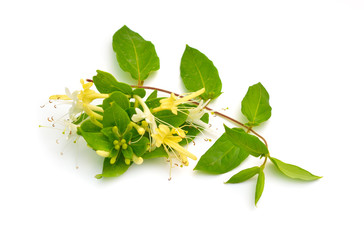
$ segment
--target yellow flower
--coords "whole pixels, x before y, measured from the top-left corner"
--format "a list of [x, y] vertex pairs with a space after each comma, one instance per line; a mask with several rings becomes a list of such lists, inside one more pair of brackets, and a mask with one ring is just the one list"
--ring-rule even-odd
[[[158, 128], [156, 130], [156, 134], [152, 134], [152, 138], [155, 139], [155, 143], [157, 147], [164, 146], [166, 150], [169, 148], [175, 153], [175, 157], [179, 159], [184, 165], [188, 165], [187, 157], [197, 161], [197, 157], [178, 144], [186, 135], [182, 129], [174, 128], [172, 130], [167, 126], [163, 124], [160, 124]], [[176, 134], [178, 135], [173, 135]]]
[[174, 93], [171, 93], [171, 97], [160, 100], [161, 105], [158, 107], [153, 109], [153, 112], [156, 112], [164, 110], [171, 110], [173, 114], [176, 114], [177, 116], [178, 105], [185, 103], [198, 96], [204, 93], [205, 91], [205, 89], [203, 88], [195, 92], [189, 94], [181, 98], [177, 98]]
[[82, 86], [83, 90], [79, 91], [76, 91], [71, 94], [67, 88], [66, 91], [67, 95], [53, 95], [48, 99], [57, 100], [64, 100], [68, 101], [71, 100], [72, 106], [69, 113], [71, 119], [74, 119], [74, 116], [84, 111], [88, 115], [90, 116], [91, 121], [102, 128], [102, 124], [98, 121], [103, 119], [102, 115], [95, 112], [103, 112], [102, 108], [91, 104], [92, 101], [98, 98], [105, 98], [109, 97], [109, 94], [101, 94], [94, 91], [90, 89], [94, 83], [90, 82], [85, 83], [83, 79], [81, 79], [80, 82]]

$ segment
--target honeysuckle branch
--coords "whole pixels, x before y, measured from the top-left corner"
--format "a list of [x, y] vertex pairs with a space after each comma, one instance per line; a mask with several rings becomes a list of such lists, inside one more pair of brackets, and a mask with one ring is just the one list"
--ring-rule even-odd
[[[252, 133], [262, 140], [268, 149], [268, 144], [265, 138], [252, 129], [252, 127], [247, 126], [239, 121], [228, 116], [220, 112], [213, 110], [213, 109], [206, 106], [205, 105], [205, 109], [212, 112], [217, 115], [228, 120], [229, 121], [234, 123], [246, 129], [247, 129], [247, 131]], [[161, 92], [163, 92], [169, 94], [173, 94], [177, 97], [181, 95], [164, 89], [154, 87], [138, 85], [131, 85], [132, 88], [141, 88], [151, 90], [155, 90]], [[199, 104], [199, 103], [192, 101], [190, 102], [197, 105]], [[93, 82], [93, 80], [89, 79], [86, 80], [89, 82]]]

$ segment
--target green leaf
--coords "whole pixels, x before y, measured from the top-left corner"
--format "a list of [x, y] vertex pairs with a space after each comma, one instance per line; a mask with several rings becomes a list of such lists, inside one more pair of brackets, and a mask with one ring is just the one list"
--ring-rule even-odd
[[110, 127], [117, 126], [120, 134], [123, 134], [126, 128], [130, 121], [128, 114], [118, 105], [116, 104], [112, 104], [112, 106], [108, 108], [104, 111], [103, 122], [103, 126], [106, 127]]
[[209, 173], [216, 174], [220, 174], [228, 172], [240, 165], [242, 161], [248, 157], [248, 153], [242, 149], [234, 145], [229, 139], [226, 133], [224, 133], [207, 151], [206, 153], [202, 155], [196, 166], [193, 170], [198, 170]]
[[160, 63], [154, 45], [149, 41], [144, 40], [139, 34], [131, 30], [126, 26], [124, 26], [116, 32], [113, 37], [113, 50], [115, 51], [118, 63], [122, 70], [130, 73], [133, 79], [140, 81], [142, 81], [147, 78], [151, 71], [157, 71], [160, 67]]
[[108, 138], [110, 142], [113, 142], [115, 140], [119, 140], [119, 139], [115, 134], [112, 129], [114, 127], [105, 127], [101, 129], [101, 132]]
[[88, 145], [89, 146], [95, 150], [98, 150], [109, 151], [114, 147], [113, 143], [109, 140], [110, 139], [103, 134], [104, 133], [98, 132], [86, 132], [81, 129], [80, 132], [83, 138], [84, 138]]
[[130, 103], [128, 97], [127, 99], [126, 95], [121, 92], [116, 91], [116, 92], [111, 93], [109, 97], [105, 99], [104, 100], [102, 106], [102, 107], [104, 110], [111, 106], [113, 102], [114, 102], [120, 106], [121, 108], [125, 110], [129, 108], [130, 107]]
[[186, 88], [191, 92], [193, 92], [205, 88], [205, 92], [199, 96], [204, 100], [217, 98], [221, 93], [222, 84], [217, 70], [212, 61], [208, 59], [205, 55], [196, 49], [189, 47], [187, 44], [183, 55], [181, 60], [180, 71], [181, 77]]
[[139, 157], [140, 156], [142, 156], [146, 151], [148, 147], [149, 141], [149, 139], [145, 137], [142, 137], [141, 139], [136, 142], [130, 145], [133, 150], [134, 154]]
[[249, 121], [248, 126], [257, 126], [261, 123], [268, 120], [271, 116], [271, 112], [272, 108], [269, 104], [269, 94], [260, 82], [256, 84], [249, 87], [248, 91], [242, 101], [241, 106], [241, 112], [246, 116]]
[[145, 102], [148, 107], [149, 109], [150, 107], [150, 109], [159, 107], [161, 105], [160, 100], [165, 99], [164, 97], [159, 97], [161, 98], [155, 98], [148, 100]]
[[106, 158], [104, 159], [103, 168], [102, 174], [99, 174], [95, 176], [98, 180], [99, 179], [103, 177], [117, 177], [123, 174], [127, 171], [131, 164], [130, 165], [126, 165], [125, 160], [122, 154], [119, 154], [114, 164], [110, 164], [110, 158]]
[[143, 154], [142, 157], [144, 159], [158, 158], [165, 157], [167, 158], [168, 157], [168, 153], [166, 152], [162, 146], [157, 148], [156, 148], [152, 151], [150, 152], [148, 151]]
[[133, 90], [133, 95], [137, 95], [141, 97], [142, 98], [144, 98], [146, 94], [146, 93], [145, 89], [141, 88], [136, 88], [138, 89]]
[[259, 173], [256, 186], [255, 199], [255, 204], [256, 206], [263, 192], [265, 183], [265, 175], [263, 171], [263, 168], [260, 168], [259, 171]]
[[89, 118], [88, 120], [86, 120], [81, 124], [80, 129], [84, 132], [100, 132], [101, 128], [93, 123], [92, 122]]
[[265, 144], [262, 142], [255, 136], [249, 134], [244, 131], [238, 131], [235, 129], [231, 129], [224, 125], [226, 133], [231, 142], [237, 146], [243, 149], [248, 153], [253, 156], [258, 157], [269, 153], [267, 148]]
[[157, 98], [158, 91], [156, 90], [154, 90], [148, 97], [146, 100], [147, 101], [149, 101], [153, 99]]
[[290, 164], [285, 163], [275, 158], [271, 157], [269, 157], [270, 159], [274, 164], [280, 172], [289, 177], [294, 179], [298, 179], [308, 181], [316, 180], [322, 177], [314, 175], [313, 174], [297, 166]]
[[125, 94], [128, 95], [132, 95], [132, 89], [128, 84], [122, 83], [117, 81], [114, 76], [109, 73], [103, 71], [97, 70], [97, 75], [93, 77], [93, 81], [97, 89], [100, 93], [104, 93], [106, 94], [111, 93], [115, 91], [120, 91]]
[[230, 178], [226, 183], [240, 183], [245, 181], [253, 177], [254, 176], [259, 173], [260, 169], [260, 167], [254, 167], [246, 169], [245, 169], [239, 172]]
[[179, 111], [178, 110], [177, 115], [173, 114], [170, 110], [163, 110], [154, 114], [154, 116], [163, 122], [167, 123], [175, 127], [179, 127], [180, 126], [186, 121], [188, 114], [188, 112], [186, 111]]

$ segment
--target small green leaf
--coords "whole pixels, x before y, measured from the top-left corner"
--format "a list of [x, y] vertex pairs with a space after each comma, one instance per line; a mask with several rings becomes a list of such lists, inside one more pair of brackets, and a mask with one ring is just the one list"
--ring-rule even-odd
[[322, 177], [314, 175], [313, 174], [297, 166], [290, 164], [285, 163], [275, 158], [271, 157], [269, 157], [270, 159], [274, 164], [280, 172], [289, 177], [294, 179], [298, 179], [308, 181], [316, 180]]
[[83, 138], [84, 138], [88, 145], [89, 146], [95, 150], [97, 150], [110, 151], [114, 146], [112, 142], [102, 133], [100, 132], [86, 132], [81, 129], [80, 132]]
[[95, 176], [98, 180], [99, 179], [103, 177], [117, 177], [123, 174], [127, 171], [131, 164], [130, 165], [126, 165], [125, 160], [122, 154], [119, 154], [114, 164], [110, 164], [110, 158], [106, 158], [104, 159], [103, 168], [102, 174], [99, 174]]
[[229, 179], [226, 183], [240, 183], [245, 181], [251, 178], [260, 172], [260, 167], [253, 167], [251, 168], [245, 169], [236, 174]]
[[221, 93], [222, 84], [217, 70], [212, 61], [208, 59], [205, 55], [196, 49], [189, 47], [187, 44], [183, 55], [181, 60], [180, 71], [181, 77], [186, 88], [191, 92], [193, 92], [205, 88], [205, 92], [199, 96], [204, 100], [217, 98]]
[[105, 127], [101, 129], [101, 132], [108, 138], [110, 142], [113, 142], [115, 140], [119, 140], [119, 139], [115, 134], [112, 129], [114, 127]]
[[146, 94], [146, 93], [145, 89], [141, 88], [138, 88], [133, 90], [133, 95], [137, 95], [141, 97], [142, 98], [144, 98]]
[[249, 87], [248, 91], [242, 101], [241, 105], [241, 109], [242, 113], [246, 116], [249, 121], [246, 125], [252, 126], [256, 126], [263, 122], [268, 120], [270, 118], [272, 109], [269, 103], [269, 94], [260, 82], [256, 84]]
[[89, 118], [88, 120], [86, 120], [81, 124], [80, 129], [84, 132], [100, 132], [101, 128], [93, 123], [92, 122]]
[[145, 159], [160, 158], [164, 157], [166, 158], [168, 157], [168, 153], [166, 152], [162, 146], [157, 148], [156, 148], [152, 151], [151, 152], [147, 151], [142, 155], [142, 158]]
[[157, 98], [158, 91], [156, 90], [154, 90], [148, 97], [146, 100], [147, 101], [149, 101], [153, 99]]
[[120, 106], [121, 108], [125, 110], [129, 108], [130, 106], [130, 104], [129, 100], [126, 96], [126, 95], [121, 92], [117, 91], [112, 93], [111, 93], [109, 97], [105, 99], [104, 100], [102, 106], [102, 107], [104, 110], [111, 106], [113, 102], [114, 102]]
[[110, 127], [117, 126], [120, 134], [123, 134], [126, 128], [130, 121], [128, 114], [118, 105], [116, 104], [112, 104], [112, 106], [108, 108], [104, 111], [103, 122], [103, 126], [106, 127]]
[[131, 30], [126, 26], [124, 26], [116, 32], [113, 37], [113, 50], [115, 51], [118, 63], [122, 70], [130, 73], [133, 79], [140, 81], [142, 81], [147, 78], [151, 71], [157, 71], [160, 67], [160, 63], [154, 45], [149, 41], [144, 40], [139, 34]]
[[249, 134], [244, 131], [238, 131], [235, 129], [231, 129], [224, 125], [226, 133], [231, 142], [237, 146], [243, 149], [251, 155], [257, 157], [261, 156], [262, 155], [268, 154], [268, 150], [265, 144], [262, 142], [255, 136]]
[[256, 206], [263, 192], [265, 183], [265, 175], [263, 171], [263, 168], [260, 168], [259, 171], [259, 173], [256, 186], [255, 199], [255, 204]]
[[151, 109], [159, 107], [161, 105], [160, 100], [165, 99], [164, 97], [159, 97], [161, 98], [156, 98], [150, 99], [145, 102], [148, 107], [149, 108]]
[[142, 156], [146, 151], [147, 150], [149, 141], [148, 138], [144, 137], [142, 137], [141, 139], [136, 142], [130, 145], [133, 150], [134, 154], [139, 157], [140, 156]]
[[240, 165], [242, 161], [246, 159], [249, 154], [245, 151], [239, 147], [235, 146], [228, 138], [226, 133], [224, 133], [207, 151], [206, 153], [202, 155], [195, 168], [193, 169], [213, 174], [220, 174], [228, 172]]
[[170, 110], [163, 110], [154, 114], [154, 116], [163, 122], [165, 122], [175, 127], [179, 127], [180, 126], [186, 121], [188, 114], [189, 113], [185, 111], [183, 112], [179, 111], [178, 110], [177, 115], [173, 114]]
[[121, 150], [123, 155], [125, 159], [129, 159], [131, 160], [133, 156], [133, 149], [129, 146], [125, 149], [123, 149]]
[[132, 89], [128, 84], [122, 83], [117, 81], [114, 76], [109, 73], [103, 71], [97, 70], [97, 75], [93, 77], [93, 81], [97, 89], [100, 93], [104, 93], [106, 94], [111, 93], [115, 91], [120, 91], [125, 94], [128, 95], [132, 95]]

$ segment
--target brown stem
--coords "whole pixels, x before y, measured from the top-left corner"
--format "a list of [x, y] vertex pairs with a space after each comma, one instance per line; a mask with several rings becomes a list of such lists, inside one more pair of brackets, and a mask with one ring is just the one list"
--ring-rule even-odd
[[145, 81], [138, 80], [138, 86], [136, 87], [140, 87], [139, 88], [143, 86], [144, 82]]
[[[250, 127], [249, 127], [242, 123], [224, 114], [214, 110], [206, 106], [205, 109], [206, 109], [212, 112], [217, 115], [226, 119], [244, 128], [251, 132], [262, 140], [268, 149], [268, 145], [266, 140], [261, 135], [256, 132]], [[169, 94], [173, 93], [173, 92], [166, 90], [158, 88], [146, 86], [133, 86], [133, 85], [130, 87], [137, 88], [142, 88], [151, 90], [155, 90]], [[193, 103], [197, 105], [199, 104], [196, 102], [191, 102]], [[179, 96], [179, 94], [175, 93], [174, 94], [174, 95]]]

